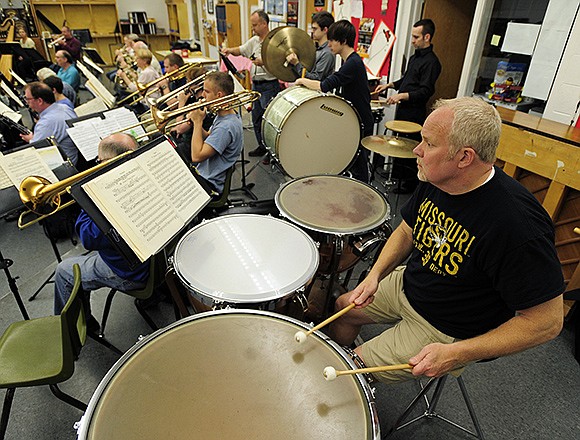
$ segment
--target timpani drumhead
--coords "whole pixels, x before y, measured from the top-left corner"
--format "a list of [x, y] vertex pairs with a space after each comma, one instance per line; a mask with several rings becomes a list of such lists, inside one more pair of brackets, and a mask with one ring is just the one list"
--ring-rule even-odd
[[219, 217], [199, 224], [184, 235], [177, 245], [174, 256], [174, 268], [181, 282], [191, 290], [218, 301], [237, 304], [266, 302], [282, 298], [298, 290], [309, 282], [315, 273], [319, 262], [318, 251], [314, 242], [304, 231], [286, 221], [268, 216], [245, 214], [238, 214]]
[[282, 215], [296, 224], [311, 230], [338, 235], [363, 233], [372, 230], [385, 222], [389, 216], [390, 208], [383, 195], [371, 186], [357, 180], [343, 176], [319, 175], [321, 176], [310, 176], [292, 180], [283, 185], [277, 192], [275, 196], [275, 202]]
[[299, 330], [307, 330], [306, 325], [294, 319], [268, 312], [244, 310], [224, 310], [191, 316], [156, 332], [138, 343], [122, 356], [101, 382], [91, 400], [79, 428], [79, 439], [102, 440], [190, 439], [241, 440], [370, 439], [379, 440], [379, 424], [369, 386], [360, 375], [342, 376], [333, 381], [325, 381], [322, 372], [327, 365], [341, 370], [356, 368], [345, 352], [321, 333], [316, 332], [302, 344], [296, 343], [293, 335]]

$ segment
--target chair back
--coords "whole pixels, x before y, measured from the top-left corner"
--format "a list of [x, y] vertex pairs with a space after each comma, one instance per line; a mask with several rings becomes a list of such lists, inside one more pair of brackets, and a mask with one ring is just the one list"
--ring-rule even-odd
[[231, 182], [234, 169], [234, 165], [227, 170], [222, 193], [219, 198], [215, 199], [208, 203], [207, 208], [220, 208], [226, 205], [229, 197], [231, 186]]
[[86, 340], [87, 333], [85, 312], [82, 303], [82, 299], [79, 293], [81, 286], [81, 275], [79, 265], [73, 265], [74, 283], [71, 295], [61, 313], [61, 321], [63, 340], [63, 356], [65, 359], [65, 364], [74, 364], [74, 360], [76, 360]]

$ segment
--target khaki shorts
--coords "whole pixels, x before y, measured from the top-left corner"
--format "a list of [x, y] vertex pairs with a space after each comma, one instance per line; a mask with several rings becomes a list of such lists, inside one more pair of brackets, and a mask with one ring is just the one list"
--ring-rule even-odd
[[[408, 363], [409, 359], [419, 353], [424, 346], [433, 343], [451, 343], [458, 340], [441, 332], [431, 325], [411, 307], [403, 291], [403, 275], [405, 267], [398, 267], [380, 283], [374, 301], [368, 306], [362, 310], [368, 317], [377, 323], [394, 324], [390, 328], [362, 345], [362, 356], [365, 364], [370, 367], [374, 366], [391, 365]], [[397, 382], [416, 378], [409, 369], [372, 374], [381, 382]], [[459, 375], [462, 369], [452, 372]]]

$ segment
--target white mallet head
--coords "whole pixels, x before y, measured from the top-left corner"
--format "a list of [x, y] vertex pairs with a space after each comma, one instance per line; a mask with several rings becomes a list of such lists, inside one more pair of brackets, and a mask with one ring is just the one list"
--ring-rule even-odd
[[323, 375], [327, 381], [331, 381], [335, 379], [336, 379], [337, 376], [335, 368], [329, 366], [323, 369]]
[[298, 331], [294, 336], [295, 340], [300, 344], [306, 341], [307, 337], [306, 333], [305, 333], [302, 331]]

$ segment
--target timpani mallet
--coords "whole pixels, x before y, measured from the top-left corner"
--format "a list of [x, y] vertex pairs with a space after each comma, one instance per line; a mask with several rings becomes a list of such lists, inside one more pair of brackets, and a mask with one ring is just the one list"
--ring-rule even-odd
[[348, 370], [337, 370], [330, 366], [324, 368], [323, 373], [324, 378], [328, 381], [333, 381], [337, 376], [359, 374], [380, 372], [407, 369], [411, 369], [414, 367], [409, 364], [397, 364], [399, 365], [384, 366], [370, 367], [358, 369]]
[[307, 337], [315, 331], [320, 329], [346, 313], [350, 310], [355, 307], [355, 303], [348, 304], [348, 306], [334, 314], [308, 331], [307, 332], [299, 331], [294, 335], [296, 342], [301, 343], [305, 342]]

